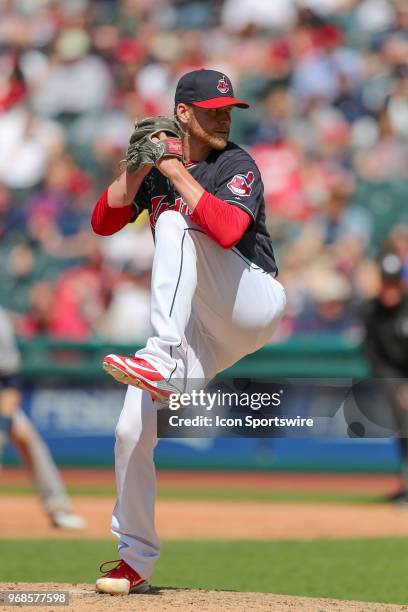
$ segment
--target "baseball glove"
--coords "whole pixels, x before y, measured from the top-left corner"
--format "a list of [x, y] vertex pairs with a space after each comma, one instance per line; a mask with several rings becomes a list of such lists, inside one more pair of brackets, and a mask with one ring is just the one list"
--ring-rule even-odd
[[[135, 123], [135, 128], [130, 140], [126, 156], [126, 164], [128, 172], [134, 172], [146, 164], [154, 164], [161, 159], [167, 157], [175, 157], [179, 159], [183, 159], [181, 132], [179, 125], [172, 119], [162, 116], [156, 117], [149, 117]], [[153, 137], [157, 136], [161, 132], [165, 132], [168, 137], [165, 140], [153, 141]]]

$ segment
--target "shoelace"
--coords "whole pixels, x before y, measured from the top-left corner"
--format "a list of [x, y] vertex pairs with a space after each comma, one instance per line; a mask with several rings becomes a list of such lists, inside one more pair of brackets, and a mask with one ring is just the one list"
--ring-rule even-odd
[[[110, 572], [110, 571], [119, 567], [123, 562], [123, 560], [122, 559], [118, 559], [116, 560], [112, 560], [103, 562], [99, 567], [99, 569], [102, 574], [106, 574]], [[116, 563], [116, 566], [111, 568], [112, 569], [105, 570], [104, 567], [105, 566], [112, 563]]]

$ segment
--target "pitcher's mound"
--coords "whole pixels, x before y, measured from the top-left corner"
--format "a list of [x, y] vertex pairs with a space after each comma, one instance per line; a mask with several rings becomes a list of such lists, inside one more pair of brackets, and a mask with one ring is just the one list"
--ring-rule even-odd
[[[176, 610], [183, 611], [218, 612], [222, 611], [233, 612], [237, 610], [253, 611], [290, 612], [300, 611], [305, 612], [380, 612], [408, 610], [408, 606], [374, 603], [333, 600], [329, 599], [297, 597], [264, 593], [255, 593], [228, 591], [214, 591], [161, 587], [154, 587], [152, 593], [144, 595], [113, 596], [94, 593], [94, 586], [89, 584], [23, 583], [2, 583], [0, 589], [3, 593], [17, 591], [54, 593], [58, 591], [69, 591], [69, 606], [58, 606], [58, 610], [73, 612], [89, 611], [94, 612], [128, 612], [131, 608], [151, 612], [172, 612]], [[55, 604], [36, 606], [24, 605], [24, 610], [40, 611], [57, 610]], [[0, 606], [0, 610], [10, 610], [9, 606]]]

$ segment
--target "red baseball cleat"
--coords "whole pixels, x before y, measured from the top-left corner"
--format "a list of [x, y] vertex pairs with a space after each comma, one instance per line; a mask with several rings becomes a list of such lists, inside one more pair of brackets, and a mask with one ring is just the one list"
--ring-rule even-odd
[[[108, 561], [101, 564], [100, 570], [103, 574], [96, 582], [95, 591], [102, 593], [124, 595], [131, 593], [147, 593], [150, 589], [149, 583], [144, 579], [123, 560], [116, 560], [114, 561]], [[110, 563], [117, 563], [116, 567], [112, 568], [110, 571], [104, 572], [104, 566]]]
[[140, 358], [113, 354], [110, 354], [103, 359], [103, 368], [114, 378], [121, 383], [141, 388], [147, 390], [155, 401], [167, 401], [170, 396], [174, 393], [180, 394], [178, 389], [167, 382], [161, 374], [149, 363], [145, 360]]

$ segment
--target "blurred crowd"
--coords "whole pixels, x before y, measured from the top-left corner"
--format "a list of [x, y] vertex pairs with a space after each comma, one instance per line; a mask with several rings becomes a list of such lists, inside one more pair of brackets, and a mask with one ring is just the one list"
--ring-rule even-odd
[[149, 334], [149, 280], [154, 246], [146, 216], [110, 238], [97, 239], [90, 227], [90, 213], [100, 193], [118, 173], [135, 118], [171, 113], [175, 84], [182, 73], [203, 66], [227, 72], [234, 83], [237, 96], [251, 102], [250, 111], [234, 110], [231, 139], [248, 149], [259, 166], [264, 180], [268, 223], [276, 248], [281, 278], [288, 295], [288, 311], [275, 339], [282, 340], [294, 334], [323, 331], [356, 334], [355, 306], [363, 300], [375, 296], [379, 289], [378, 257], [386, 251], [394, 251], [403, 263], [405, 280], [408, 284], [408, 2], [401, 0], [0, 0], [0, 304], [14, 312], [18, 333], [29, 339], [41, 333], [54, 338], [84, 340], [96, 337], [110, 341], [142, 342]]

